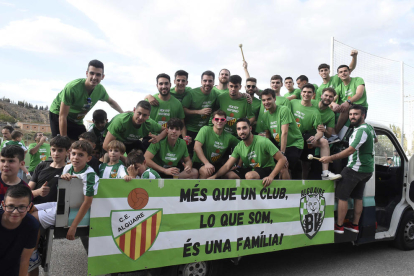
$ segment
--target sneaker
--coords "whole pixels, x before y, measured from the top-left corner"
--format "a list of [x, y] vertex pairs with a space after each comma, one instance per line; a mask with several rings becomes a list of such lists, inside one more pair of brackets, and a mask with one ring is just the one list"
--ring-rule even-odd
[[35, 249], [30, 258], [29, 265], [28, 273], [29, 272], [33, 270], [38, 267], [41, 263], [41, 258], [37, 249]]
[[332, 135], [331, 137], [326, 140], [328, 140], [328, 144], [332, 144], [340, 141], [339, 136], [337, 135]]
[[323, 175], [322, 173], [321, 177], [322, 175], [322, 180], [336, 180], [342, 178], [342, 175], [340, 174], [335, 174], [329, 171], [327, 175]]
[[355, 233], [359, 233], [359, 226], [357, 225], [352, 224], [354, 223], [348, 222], [344, 224], [344, 229], [351, 231]]
[[344, 232], [344, 226], [338, 226], [335, 222], [334, 228], [334, 232], [338, 234], [343, 234]]

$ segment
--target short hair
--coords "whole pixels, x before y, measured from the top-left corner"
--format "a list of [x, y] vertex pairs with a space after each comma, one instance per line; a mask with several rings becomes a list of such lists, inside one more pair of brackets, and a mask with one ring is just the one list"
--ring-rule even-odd
[[169, 82], [171, 82], [170, 76], [168, 74], [162, 73], [158, 75], [157, 74], [156, 81], [158, 85], [158, 81], [160, 78], [164, 78], [168, 79]]
[[326, 69], [324, 68], [330, 69], [330, 66], [328, 64], [324, 63], [320, 64], [318, 67], [318, 71], [321, 69]]
[[70, 139], [66, 136], [59, 136], [61, 135], [54, 137], [50, 142], [50, 147], [63, 148], [67, 149], [68, 151], [71, 146], [71, 142]]
[[283, 82], [283, 78], [279, 75], [273, 75], [271, 78], [271, 80], [281, 80], [279, 81]]
[[188, 80], [188, 74], [189, 76], [188, 72], [187, 72], [183, 70], [178, 70], [175, 74], [174, 76], [176, 80], [177, 76], [185, 76]]
[[310, 83], [306, 84], [302, 87], [301, 91], [303, 91], [304, 88], [308, 88], [312, 89], [313, 93], [315, 93], [315, 88], [313, 84], [308, 84]]
[[220, 109], [219, 109], [217, 110], [216, 111], [212, 113], [212, 118], [214, 118], [217, 114], [218, 116], [222, 116], [226, 117], [228, 115], [225, 113], [226, 112]]
[[143, 100], [139, 102], [138, 103], [136, 107], [136, 108], [140, 107], [147, 110], [151, 111], [151, 106], [149, 102], [144, 100]]
[[245, 122], [249, 125], [247, 126], [251, 126], [250, 120], [246, 118], [239, 118], [236, 122], [236, 127], [238, 123], [241, 122]]
[[228, 71], [229, 75], [232, 74], [229, 72], [231, 71], [225, 68], [224, 68], [220, 70], [219, 73], [220, 75], [221, 71], [225, 70]]
[[29, 203], [31, 203], [32, 197], [32, 191], [28, 186], [24, 185], [12, 185], [14, 186], [10, 186], [5, 193], [4, 197], [4, 201], [7, 197], [16, 198], [23, 198], [27, 197], [29, 199]]
[[298, 80], [303, 81], [307, 81], [308, 82], [309, 81], [308, 77], [304, 75], [300, 75], [296, 80], [297, 81]]
[[20, 131], [14, 130], [11, 134], [11, 138], [14, 139], [16, 139], [23, 136], [23, 133]]
[[328, 88], [324, 88], [322, 91], [322, 93], [323, 95], [325, 91], [328, 91], [334, 94], [334, 98], [337, 94], [334, 88], [330, 87], [326, 87]]
[[270, 95], [274, 98], [276, 98], [276, 95], [274, 90], [268, 88], [268, 89], [263, 90], [261, 95], [263, 96], [264, 95]]
[[80, 141], [75, 141], [71, 146], [72, 149], [77, 149], [85, 152], [90, 156], [92, 155], [93, 149], [89, 142], [82, 140], [78, 140]]
[[15, 129], [11, 126], [7, 125], [5, 126], [1, 129], [6, 129], [10, 131], [8, 132], [12, 133], [14, 130]]
[[96, 144], [97, 140], [97, 136], [92, 132], [85, 132], [78, 136], [79, 140], [81, 138], [92, 143]]
[[363, 106], [358, 104], [355, 104], [351, 106], [349, 110], [356, 109], [354, 110], [359, 110], [361, 111], [361, 115], [364, 115], [365, 119], [367, 115], [367, 108]]
[[99, 122], [107, 120], [107, 114], [104, 110], [100, 109], [98, 109], [94, 111], [93, 116], [93, 120], [95, 121], [99, 121]]
[[286, 76], [285, 81], [289, 79], [292, 80], [293, 83], [293, 78], [291, 77], [287, 77]]
[[143, 164], [145, 160], [144, 154], [143, 154], [141, 150], [138, 150], [134, 149], [127, 155], [126, 162], [127, 167], [128, 167], [137, 163], [139, 164]]
[[96, 60], [91, 60], [88, 64], [87, 72], [88, 70], [89, 72], [89, 67], [92, 66], [96, 68], [101, 68], [104, 73], [104, 65], [101, 61], [94, 59]]
[[5, 147], [1, 150], [0, 156], [7, 158], [18, 158], [19, 161], [23, 161], [24, 159], [24, 151], [20, 146], [14, 145], [10, 145]]
[[242, 78], [238, 75], [232, 75], [231, 77], [230, 75], [229, 82], [230, 82], [234, 84], [240, 84], [240, 86], [242, 82]]
[[339, 69], [343, 68], [347, 68], [350, 72], [350, 69], [348, 65], [341, 65], [337, 68], [337, 73], [339, 70]]
[[125, 153], [126, 149], [125, 144], [120, 141], [116, 140], [112, 140], [108, 145], [108, 152], [111, 149], [117, 149], [123, 154]]
[[167, 123], [167, 128], [177, 128], [181, 130], [182, 128], [183, 130], [184, 125], [181, 119], [175, 118], [171, 118]]
[[44, 132], [36, 132], [36, 136], [40, 133], [44, 134], [42, 133]]
[[205, 75], [213, 77], [214, 80], [215, 76], [214, 72], [213, 72], [209, 70], [205, 71], [204, 71], [201, 76], [201, 80], [202, 79], [204, 75]]
[[256, 82], [257, 84], [257, 79], [253, 77], [250, 77], [246, 79], [246, 83], [250, 81], [252, 82]]

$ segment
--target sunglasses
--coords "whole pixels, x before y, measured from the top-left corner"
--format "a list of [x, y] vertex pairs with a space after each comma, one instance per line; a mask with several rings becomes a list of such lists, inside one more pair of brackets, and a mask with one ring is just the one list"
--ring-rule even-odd
[[225, 122], [226, 120], [226, 118], [213, 118], [214, 121], [219, 122]]
[[247, 88], [250, 88], [248, 89], [253, 88], [253, 89], [256, 88], [256, 85], [247, 85]]

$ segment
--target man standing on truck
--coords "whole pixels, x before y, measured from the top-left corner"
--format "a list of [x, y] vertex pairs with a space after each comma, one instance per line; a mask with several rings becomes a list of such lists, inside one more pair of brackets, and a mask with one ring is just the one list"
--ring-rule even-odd
[[[349, 118], [351, 125], [355, 127], [349, 141], [349, 147], [340, 153], [330, 156], [321, 157], [320, 161], [323, 163], [328, 163], [334, 160], [341, 159], [348, 157], [348, 165], [341, 171], [342, 178], [338, 181], [336, 189], [336, 196], [338, 199], [338, 217], [334, 229], [335, 233], [344, 234], [344, 228], [355, 233], [359, 233], [359, 221], [363, 208], [363, 194], [366, 182], [371, 178], [374, 170], [374, 138], [369, 125], [365, 123], [367, 108], [361, 105], [354, 105], [350, 107]], [[348, 198], [354, 198], [354, 213], [353, 222], [347, 222], [344, 226], [344, 220], [348, 210]]]

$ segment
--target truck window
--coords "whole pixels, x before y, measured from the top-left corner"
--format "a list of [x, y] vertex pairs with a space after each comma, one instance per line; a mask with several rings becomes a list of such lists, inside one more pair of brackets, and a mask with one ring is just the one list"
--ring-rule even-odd
[[376, 136], [378, 137], [378, 143], [375, 143], [375, 165], [377, 165], [389, 167], [396, 167], [401, 165], [400, 156], [399, 158], [398, 152], [396, 152], [392, 142], [388, 136], [384, 134], [380, 134]]

